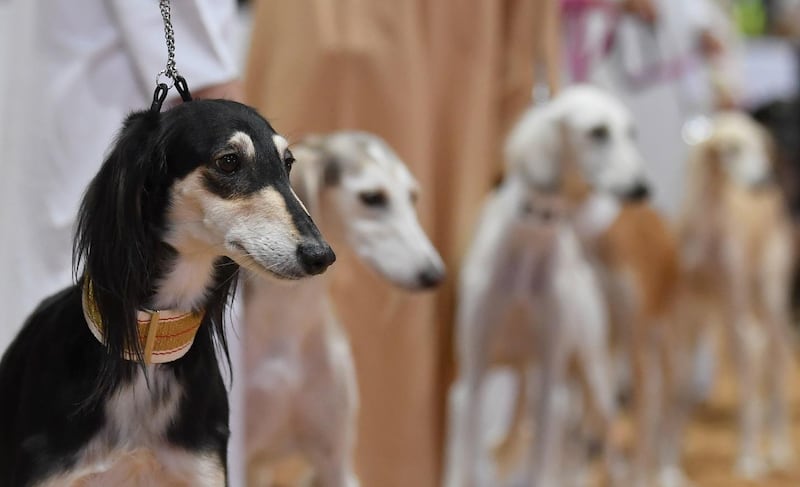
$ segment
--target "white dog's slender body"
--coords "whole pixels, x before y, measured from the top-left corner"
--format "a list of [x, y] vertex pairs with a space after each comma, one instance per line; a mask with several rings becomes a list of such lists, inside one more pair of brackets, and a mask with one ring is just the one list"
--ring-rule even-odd
[[[358, 485], [352, 457], [356, 431], [357, 389], [354, 365], [346, 336], [327, 297], [327, 279], [312, 279], [290, 287], [263, 280], [254, 280], [248, 283], [245, 350], [246, 370], [246, 449], [249, 485], [269, 485], [268, 473], [275, 460], [299, 453], [312, 464], [319, 485], [323, 487], [354, 487]], [[397, 285], [410, 289], [422, 289], [434, 286], [443, 278], [443, 263], [418, 224], [413, 204], [416, 197], [416, 183], [400, 160], [376, 137], [361, 133], [345, 132], [323, 137], [312, 137], [293, 148], [299, 162], [293, 174], [293, 185], [323, 230], [339, 247], [348, 246], [373, 269]]]
[[793, 339], [789, 325], [789, 291], [794, 260], [791, 223], [778, 186], [771, 180], [772, 168], [769, 135], [745, 114], [723, 113], [715, 118], [711, 137], [696, 147], [691, 160], [685, 210], [680, 226], [693, 314], [697, 328], [703, 328], [710, 316], [721, 320], [732, 350], [741, 399], [739, 422], [741, 437], [737, 469], [747, 477], [753, 478], [763, 474], [767, 467], [761, 446], [764, 426], [768, 427], [769, 459], [773, 467], [785, 467], [793, 455], [787, 393], [792, 357], [790, 345]]
[[[505, 147], [509, 170], [503, 187], [487, 206], [461, 280], [457, 330], [459, 377], [451, 396], [451, 426], [446, 487], [484, 486], [491, 482], [477, 432], [478, 402], [481, 379], [490, 365], [516, 360], [515, 368], [522, 369], [536, 361], [541, 381], [533, 390], [540, 403], [526, 407], [537, 423], [529, 468], [536, 469], [524, 485], [548, 486], [565, 484], [559, 473], [564, 421], [558, 414], [564, 410], [555, 404], [565, 396], [568, 358], [575, 356], [585, 373], [587, 403], [601, 413], [601, 428], [607, 428], [613, 416], [616, 385], [611, 377], [605, 314], [605, 300], [601, 295], [592, 268], [577, 243], [576, 232], [589, 241], [608, 230], [620, 216], [620, 201], [641, 199], [647, 194], [641, 157], [635, 143], [635, 127], [627, 110], [615, 99], [589, 85], [569, 88], [546, 105], [528, 110], [512, 131]], [[504, 193], [522, 187], [520, 194], [554, 193], [566, 207], [554, 221], [534, 223], [526, 234], [508, 223], [509, 217], [518, 213], [513, 197]], [[526, 335], [500, 325], [516, 299], [525, 303], [528, 325], [535, 333]], [[514, 293], [503, 292], [504, 270], [510, 266], [521, 280], [511, 280], [511, 286], [521, 283]], [[493, 348], [497, 342], [514, 344], [520, 353], [515, 357], [502, 356]], [[517, 254], [502, 248], [513, 241]], [[521, 415], [516, 413], [511, 428], [517, 427]], [[525, 264], [539, 261], [541, 268]]]
[[[592, 270], [569, 223], [565, 220], [559, 197], [537, 195], [521, 178], [509, 177], [486, 204], [476, 237], [463, 265], [457, 317], [459, 376], [450, 395], [450, 432], [446, 486], [453, 487], [499, 485], [487, 462], [479, 430], [481, 384], [489, 367], [508, 364], [519, 374], [518, 394], [534, 390], [535, 400], [518, 400], [523, 410], [516, 413], [535, 418], [537, 437], [524, 473], [524, 485], [551, 486], [563, 485], [562, 458], [566, 429], [566, 398], [569, 361], [575, 359], [588, 384], [590, 405], [607, 423], [613, 415], [613, 387], [607, 354], [605, 310], [603, 300]], [[538, 374], [533, 374], [530, 367], [535, 364]]]
[[313, 466], [321, 485], [351, 487], [358, 485], [354, 472], [352, 454], [355, 437], [355, 422], [358, 402], [354, 367], [347, 339], [335, 317], [326, 296], [326, 283], [324, 279], [317, 279], [312, 282], [290, 287], [268, 282], [248, 282], [247, 339], [245, 346], [245, 361], [248, 374], [246, 386], [246, 447], [248, 466], [248, 486], [269, 485], [269, 467], [276, 460], [300, 452]]

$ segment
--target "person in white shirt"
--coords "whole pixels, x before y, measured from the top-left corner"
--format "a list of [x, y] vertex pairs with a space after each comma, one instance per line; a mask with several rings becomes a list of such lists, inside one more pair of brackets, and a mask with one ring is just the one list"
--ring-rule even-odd
[[[0, 281], [0, 309], [4, 310], [0, 328], [0, 354], [41, 299], [71, 283], [71, 244], [74, 220], [82, 193], [102, 163], [105, 152], [128, 112], [150, 106], [158, 72], [166, 65], [167, 51], [158, 0], [12, 0], [4, 9], [0, 30], [10, 46], [4, 53], [7, 58], [0, 69], [0, 90], [0, 118], [2, 150], [0, 188], [0, 262], [5, 276]], [[196, 98], [239, 97], [237, 62], [232, 52], [236, 25], [236, 6], [232, 0], [173, 0], [172, 17], [175, 34], [177, 66]], [[173, 103], [177, 93], [172, 89], [167, 103]]]

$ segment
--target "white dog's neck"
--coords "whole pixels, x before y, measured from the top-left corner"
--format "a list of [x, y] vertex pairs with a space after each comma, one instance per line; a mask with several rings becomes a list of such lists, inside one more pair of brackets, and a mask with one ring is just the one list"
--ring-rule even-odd
[[245, 362], [248, 370], [253, 370], [265, 356], [297, 355], [302, 353], [303, 345], [309, 337], [316, 335], [323, 331], [330, 304], [327, 295], [328, 283], [324, 276], [317, 276], [290, 283], [268, 280], [258, 276], [249, 276], [250, 280], [245, 285], [250, 287], [247, 292], [245, 323], [247, 327], [245, 346]]
[[[300, 354], [307, 340], [325, 333], [335, 321], [328, 319], [332, 314], [332, 305], [328, 296], [331, 272], [336, 272], [336, 264], [323, 274], [292, 282], [285, 282], [251, 275], [247, 285], [251, 286], [248, 296], [246, 324], [247, 328], [245, 348], [245, 361], [250, 371], [266, 356], [276, 356]], [[343, 232], [326, 223], [323, 215], [312, 215], [319, 229], [336, 253], [350, 250], [341, 242]]]
[[594, 193], [581, 204], [574, 216], [574, 226], [577, 233], [580, 238], [586, 240], [593, 240], [603, 233], [614, 223], [622, 208], [621, 203], [613, 196], [603, 193]]

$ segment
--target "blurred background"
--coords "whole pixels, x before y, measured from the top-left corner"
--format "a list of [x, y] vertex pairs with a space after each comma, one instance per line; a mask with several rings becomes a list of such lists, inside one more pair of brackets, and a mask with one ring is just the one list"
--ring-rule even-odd
[[[656, 207], [672, 219], [679, 211], [692, 121], [721, 107], [739, 108], [758, 115], [778, 140], [780, 182], [793, 215], [800, 216], [800, 0], [272, 0], [228, 2], [173, 0], [177, 64], [193, 89], [203, 96], [229, 96], [255, 106], [291, 141], [309, 134], [342, 129], [366, 130], [382, 136], [407, 164], [422, 186], [418, 209], [423, 225], [447, 263], [449, 281], [433, 294], [412, 294], [394, 289], [346, 254], [337, 264], [334, 289], [338, 315], [348, 331], [355, 360], [361, 399], [356, 465], [363, 486], [431, 487], [440, 484], [446, 423], [446, 394], [454, 372], [452, 348], [454, 283], [482, 201], [502, 170], [501, 145], [512, 123], [536, 98], [546, 99], [549, 91], [577, 82], [592, 82], [615, 93], [633, 111]], [[102, 161], [102, 156], [126, 112], [148, 105], [155, 78], [165, 60], [161, 19], [153, 0], [0, 0], [0, 261], [5, 271], [0, 283], [0, 350], [4, 349], [38, 300], [70, 282], [69, 256], [72, 222], [81, 192]], [[686, 443], [686, 470], [696, 486], [800, 486], [800, 466], [751, 483], [733, 477], [736, 437], [734, 381], [723, 369], [712, 398], [695, 414]], [[793, 382], [793, 435], [800, 441], [800, 386]]]

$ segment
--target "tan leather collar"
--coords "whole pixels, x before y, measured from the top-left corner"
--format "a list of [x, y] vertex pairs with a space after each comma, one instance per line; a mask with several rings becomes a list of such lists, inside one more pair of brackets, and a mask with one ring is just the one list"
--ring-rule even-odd
[[[143, 352], [143, 358], [146, 364], [171, 362], [184, 356], [191, 346], [205, 314], [205, 311], [191, 312], [169, 310], [161, 311], [142, 310], [137, 312], [138, 331], [140, 346]], [[84, 281], [82, 303], [85, 318], [91, 332], [101, 343], [105, 343], [102, 323], [93, 294], [92, 282], [87, 277]], [[126, 350], [123, 355], [126, 360], [136, 361], [137, 357], [134, 351]]]

